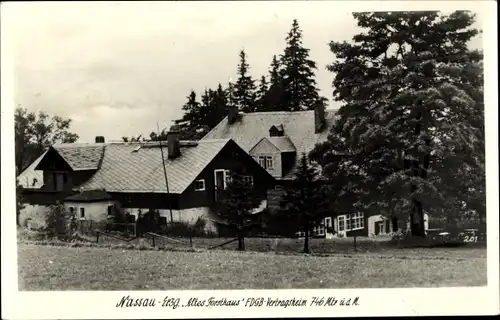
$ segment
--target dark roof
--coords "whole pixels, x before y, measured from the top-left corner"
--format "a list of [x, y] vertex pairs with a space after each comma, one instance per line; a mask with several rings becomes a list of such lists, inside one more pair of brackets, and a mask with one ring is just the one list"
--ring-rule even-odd
[[[284, 129], [285, 137], [288, 137], [295, 148], [297, 153], [297, 163], [302, 153], [309, 153], [317, 143], [325, 141], [328, 137], [329, 129], [334, 123], [336, 110], [325, 110], [325, 119], [326, 123], [323, 130], [319, 133], [315, 133], [314, 114], [314, 110], [309, 111], [283, 112], [268, 112], [242, 113], [239, 120], [230, 125], [226, 117], [204, 137], [201, 141], [208, 139], [219, 139], [230, 138], [240, 145], [244, 150], [248, 152], [264, 137], [268, 137], [269, 133], [269, 129], [277, 124], [281, 124]], [[291, 169], [287, 174], [286, 178], [292, 177], [295, 169]]]
[[64, 201], [71, 202], [87, 202], [104, 201], [111, 200], [112, 197], [105, 191], [103, 190], [86, 190], [74, 195], [70, 196], [64, 199]]
[[160, 147], [154, 147], [155, 143], [113, 143], [106, 145], [102, 162], [98, 171], [86, 182], [79, 187], [84, 190], [103, 189], [109, 192], [144, 192], [163, 193], [167, 192], [162, 163], [161, 149], [163, 148], [169, 188], [169, 193], [181, 194], [215, 157], [230, 140], [226, 139], [207, 140], [196, 143], [181, 143], [181, 155], [173, 159], [168, 159], [168, 150], [165, 143]]
[[105, 146], [105, 145], [101, 143], [97, 144], [79, 144], [73, 143], [71, 144], [57, 144], [52, 146], [58, 153], [68, 164], [72, 169], [73, 171], [88, 170], [97, 170], [99, 167], [99, 163], [102, 158]]

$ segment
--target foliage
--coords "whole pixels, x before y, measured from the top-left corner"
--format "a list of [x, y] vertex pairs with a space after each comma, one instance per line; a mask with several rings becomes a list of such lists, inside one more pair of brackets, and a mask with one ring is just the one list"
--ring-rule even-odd
[[63, 204], [61, 204], [51, 205], [46, 219], [46, 230], [49, 234], [49, 235], [58, 237], [59, 236], [65, 236], [69, 233], [68, 223], [68, 219], [66, 210]]
[[321, 164], [324, 174], [338, 183], [336, 197], [349, 200], [360, 212], [385, 212], [389, 217], [400, 211], [410, 218], [412, 235], [423, 236], [423, 212], [428, 211], [430, 216], [438, 217], [451, 213], [461, 215], [468, 210], [476, 210], [484, 214], [484, 150], [482, 53], [467, 49], [467, 42], [479, 32], [471, 27], [475, 17], [468, 12], [458, 11], [448, 15], [430, 12], [355, 13], [354, 17], [364, 31], [354, 36], [353, 43], [330, 42], [330, 49], [337, 59], [327, 68], [336, 75], [333, 82], [335, 99], [344, 103], [338, 112], [338, 118], [327, 141], [317, 146], [310, 156]]
[[16, 178], [16, 223], [19, 227], [20, 223], [20, 217], [21, 211], [25, 206], [24, 207], [22, 196], [23, 188], [22, 186]]
[[298, 21], [294, 19], [291, 29], [286, 38], [287, 45], [283, 53], [280, 57], [280, 63], [282, 67], [279, 74], [284, 96], [281, 100], [281, 109], [290, 111], [312, 110], [318, 102], [325, 104], [326, 100], [319, 96], [318, 90], [314, 76], [314, 71], [317, 67], [315, 62], [309, 58], [309, 49], [304, 48], [302, 42], [302, 31], [299, 26]]
[[298, 168], [291, 186], [287, 188], [283, 198], [288, 205], [285, 211], [288, 215], [288, 219], [295, 221], [300, 228], [305, 234], [304, 245], [304, 252], [309, 254], [309, 234], [312, 228], [330, 213], [330, 204], [328, 194], [328, 185], [319, 180], [318, 170], [310, 164], [306, 154], [302, 154]]
[[258, 192], [250, 182], [244, 180], [243, 169], [237, 169], [229, 173], [227, 185], [225, 190], [221, 189], [217, 190], [219, 197], [215, 210], [219, 217], [221, 217], [225, 225], [236, 232], [238, 239], [238, 250], [245, 250], [244, 238], [247, 232], [259, 224], [256, 222], [257, 214], [251, 211], [258, 207], [262, 199], [259, 196]]
[[255, 90], [256, 90], [254, 81], [248, 73], [249, 69], [249, 65], [246, 59], [246, 55], [243, 49], [240, 53], [240, 62], [238, 66], [238, 77], [236, 82], [234, 86], [234, 95], [236, 103], [239, 109], [244, 112], [254, 112], [256, 107], [255, 103], [256, 99], [256, 95]]
[[19, 106], [15, 111], [15, 142], [16, 176], [23, 171], [51, 145], [57, 143], [70, 143], [74, 142], [78, 139], [78, 135], [70, 132], [71, 119], [64, 119], [59, 116], [54, 116], [50, 117], [47, 113], [41, 111], [37, 114], [33, 112], [29, 112], [26, 108]]
[[162, 224], [160, 215], [159, 210], [150, 208], [146, 213], [142, 214], [140, 212], [136, 225], [137, 231], [137, 235], [139, 236], [147, 232], [159, 232], [161, 229], [161, 224]]
[[173, 223], [169, 223], [161, 227], [161, 233], [168, 236], [181, 237], [212, 237], [215, 235], [206, 229], [206, 225], [207, 223], [205, 219], [201, 217], [199, 217], [194, 224], [187, 222], [181, 221], [177, 221]]

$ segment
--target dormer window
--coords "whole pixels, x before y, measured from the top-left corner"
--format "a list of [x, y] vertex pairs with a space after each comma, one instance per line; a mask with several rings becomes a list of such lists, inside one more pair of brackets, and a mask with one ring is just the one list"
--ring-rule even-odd
[[284, 135], [284, 130], [283, 125], [279, 124], [281, 125], [275, 126], [276, 125], [271, 126], [270, 130], [269, 131], [270, 137], [279, 137]]

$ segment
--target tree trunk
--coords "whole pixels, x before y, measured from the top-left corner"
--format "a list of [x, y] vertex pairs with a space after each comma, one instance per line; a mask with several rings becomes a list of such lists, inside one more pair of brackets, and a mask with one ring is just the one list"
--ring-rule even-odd
[[307, 226], [305, 229], [304, 247], [304, 248], [303, 252], [306, 253], [310, 253], [309, 246], [309, 229]]
[[241, 251], [245, 251], [245, 246], [243, 234], [240, 232], [238, 232], [238, 250]]

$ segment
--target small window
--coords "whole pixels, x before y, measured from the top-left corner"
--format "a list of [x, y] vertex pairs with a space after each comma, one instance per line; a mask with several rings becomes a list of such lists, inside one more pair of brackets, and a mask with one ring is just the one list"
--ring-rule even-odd
[[85, 208], [81, 207], [83, 208], [80, 208], [80, 218], [81, 220], [85, 220]]
[[113, 205], [109, 205], [107, 208], [107, 212], [108, 216], [112, 216], [113, 214]]
[[204, 191], [205, 189], [205, 180], [203, 179], [199, 179], [201, 180], [196, 180], [194, 183], [195, 192], [196, 191]]
[[253, 187], [254, 181], [253, 176], [243, 176], [243, 182], [246, 184], [252, 185]]
[[69, 209], [69, 211], [71, 215], [75, 215], [75, 207], [70, 206]]
[[266, 169], [273, 169], [273, 158], [271, 156], [267, 156], [269, 157], [266, 157]]
[[133, 202], [131, 201], [133, 200], [131, 195], [126, 195], [125, 200], [125, 202], [129, 203]]
[[262, 166], [260, 167], [266, 168], [266, 158], [263, 156], [259, 156], [259, 164]]

